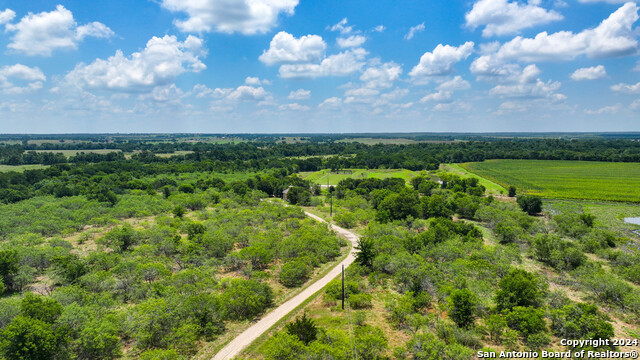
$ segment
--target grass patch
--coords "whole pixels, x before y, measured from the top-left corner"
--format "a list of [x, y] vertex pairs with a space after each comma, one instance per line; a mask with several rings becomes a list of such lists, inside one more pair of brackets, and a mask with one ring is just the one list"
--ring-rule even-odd
[[33, 165], [19, 165], [15, 166], [11, 165], [0, 165], [0, 172], [9, 172], [13, 171], [18, 172], [23, 172], [26, 170], [33, 170], [44, 169], [50, 167], [47, 165], [42, 165], [37, 164]]
[[505, 187], [512, 185], [517, 187], [519, 192], [536, 195], [548, 198], [563, 198], [631, 202], [640, 202], [640, 163], [618, 163], [567, 161], [524, 160], [488, 160], [483, 162], [459, 164], [463, 169], [485, 178]]
[[623, 222], [626, 217], [640, 217], [640, 208], [635, 204], [615, 202], [606, 202], [571, 200], [546, 200], [544, 206], [546, 211], [550, 210], [554, 214], [567, 212], [576, 213], [588, 213], [596, 216], [595, 226], [604, 228], [631, 236], [639, 236], [632, 232], [640, 230], [640, 226]]
[[371, 178], [377, 178], [382, 179], [394, 177], [398, 177], [403, 179], [407, 182], [419, 175], [414, 171], [403, 169], [378, 169], [374, 170], [358, 169], [350, 169], [354, 173], [350, 174], [339, 174], [331, 173], [330, 170], [325, 170], [314, 172], [300, 173], [301, 177], [317, 184], [324, 185], [336, 185], [341, 181], [348, 178], [362, 179]]
[[468, 178], [469, 177], [478, 179], [481, 185], [482, 185], [486, 188], [488, 193], [491, 194], [498, 195], [507, 194], [508, 192], [504, 187], [494, 182], [470, 172], [463, 167], [457, 164], [441, 164], [440, 169], [447, 172], [453, 173], [460, 176], [464, 178]]

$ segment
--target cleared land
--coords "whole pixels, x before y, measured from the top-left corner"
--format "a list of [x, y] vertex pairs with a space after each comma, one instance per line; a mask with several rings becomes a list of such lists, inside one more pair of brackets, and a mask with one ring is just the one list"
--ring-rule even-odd
[[49, 167], [46, 165], [41, 165], [37, 164], [35, 165], [19, 165], [15, 166], [11, 165], [0, 165], [0, 172], [12, 172], [10, 171], [22, 172], [26, 170], [32, 170], [43, 169]]
[[566, 198], [634, 202], [640, 202], [640, 163], [614, 163], [570, 161], [518, 160], [489, 160], [484, 162], [460, 164], [462, 168], [492, 181], [505, 187], [512, 185], [516, 186], [520, 193], [527, 193], [549, 198]]
[[440, 169], [446, 172], [453, 173], [460, 176], [464, 178], [477, 178], [481, 184], [486, 188], [489, 194], [500, 195], [509, 193], [503, 186], [502, 186], [484, 178], [475, 174], [471, 173], [461, 166], [457, 164], [441, 164]]
[[403, 178], [406, 182], [419, 175], [417, 173], [410, 170], [402, 169], [375, 170], [357, 169], [348, 169], [352, 171], [352, 174], [339, 174], [333, 173], [328, 170], [324, 170], [316, 172], [301, 173], [301, 177], [305, 179], [321, 185], [327, 185], [327, 176], [329, 181], [329, 185], [337, 185], [342, 180], [349, 178], [361, 179], [372, 178], [378, 178], [383, 179], [393, 177], [398, 177]]

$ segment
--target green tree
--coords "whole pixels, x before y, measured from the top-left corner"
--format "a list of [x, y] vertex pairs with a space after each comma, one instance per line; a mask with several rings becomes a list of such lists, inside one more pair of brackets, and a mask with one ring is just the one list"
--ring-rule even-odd
[[374, 242], [372, 238], [366, 237], [359, 238], [356, 247], [357, 251], [355, 261], [362, 266], [369, 269], [373, 268], [373, 261], [376, 255], [375, 251]]
[[4, 357], [8, 360], [49, 360], [57, 358], [59, 337], [54, 332], [51, 325], [40, 320], [23, 316], [17, 316], [10, 324], [5, 327], [1, 333], [0, 348]]
[[176, 218], [181, 218], [183, 217], [185, 213], [185, 209], [181, 206], [180, 205], [176, 205], [173, 209], [172, 212]]
[[63, 309], [59, 302], [53, 299], [40, 296], [28, 292], [21, 301], [21, 311], [22, 315], [45, 322], [45, 323], [52, 324], [60, 317]]
[[13, 280], [19, 269], [19, 260], [17, 251], [13, 250], [2, 250], [0, 253], [0, 276], [5, 286], [10, 288], [13, 284]]
[[455, 289], [450, 296], [450, 301], [451, 311], [449, 315], [451, 318], [459, 327], [468, 329], [473, 326], [475, 320], [476, 314], [477, 299], [474, 293], [467, 289]]
[[308, 318], [304, 312], [303, 316], [298, 318], [294, 321], [285, 325], [286, 332], [297, 337], [301, 341], [306, 345], [315, 340], [316, 340], [317, 336], [318, 329], [313, 319]]
[[273, 302], [273, 294], [271, 288], [266, 284], [261, 283], [255, 280], [232, 279], [222, 285], [226, 288], [221, 297], [221, 301], [226, 307], [228, 318], [237, 320], [251, 319], [265, 311]]
[[107, 360], [117, 358], [120, 354], [120, 339], [118, 335], [118, 329], [113, 318], [102, 320], [94, 320], [88, 323], [81, 331], [75, 345], [75, 351], [79, 359], [86, 360], [98, 359]]
[[505, 315], [506, 321], [509, 327], [518, 331], [525, 339], [531, 335], [546, 331], [546, 323], [544, 319], [545, 314], [543, 309], [539, 309], [529, 306], [528, 307], [516, 306], [511, 310], [506, 312]]
[[521, 209], [530, 215], [539, 214], [542, 210], [542, 201], [540, 197], [531, 195], [518, 196], [517, 202]]
[[499, 289], [496, 293], [495, 300], [499, 311], [512, 309], [513, 307], [520, 306], [525, 307], [530, 306], [537, 307], [541, 305], [544, 293], [544, 287], [540, 280], [533, 274], [521, 269], [515, 269], [501, 279], [498, 285]]
[[388, 348], [388, 342], [381, 329], [367, 324], [355, 328], [355, 343], [358, 353], [358, 358], [365, 360], [374, 360], [383, 359], [382, 353]]
[[516, 187], [512, 185], [508, 187], [508, 196], [511, 197], [515, 197], [516, 195], [516, 191], [517, 191]]
[[301, 259], [297, 259], [286, 263], [282, 265], [281, 269], [278, 275], [280, 283], [289, 288], [299, 286], [305, 283], [308, 279], [311, 272], [310, 266]]
[[573, 339], [611, 339], [614, 335], [614, 329], [607, 316], [599, 311], [598, 307], [594, 305], [583, 303], [573, 303], [551, 312], [552, 323], [551, 328], [555, 335], [562, 338]]
[[305, 351], [305, 344], [299, 340], [297, 336], [284, 332], [279, 332], [269, 339], [265, 344], [264, 356], [268, 360], [296, 360], [301, 358]]
[[129, 328], [128, 331], [132, 339], [134, 339], [138, 348], [144, 349], [152, 347], [163, 347], [166, 343], [176, 320], [172, 315], [165, 299], [162, 298], [158, 299], [150, 299], [137, 305], [129, 312], [128, 317], [127, 324]]

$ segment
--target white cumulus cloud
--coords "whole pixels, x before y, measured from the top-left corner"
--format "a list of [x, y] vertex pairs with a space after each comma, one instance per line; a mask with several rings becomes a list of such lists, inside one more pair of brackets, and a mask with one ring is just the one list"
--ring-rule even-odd
[[230, 93], [227, 97], [227, 99], [232, 100], [249, 101], [253, 101], [264, 100], [268, 94], [263, 87], [255, 87], [243, 85], [237, 88]]
[[392, 86], [394, 82], [398, 79], [403, 70], [401, 66], [393, 62], [388, 62], [376, 67], [370, 67], [365, 70], [359, 79], [367, 84], [364, 85], [369, 88], [388, 88]]
[[186, 20], [174, 20], [175, 25], [183, 32], [204, 32], [241, 33], [247, 35], [259, 33], [266, 33], [276, 25], [280, 14], [292, 15], [295, 8], [298, 4], [298, 0], [161, 0], [161, 6], [173, 12], [186, 13], [188, 17]]
[[[30, 13], [21, 19], [17, 24], [6, 24], [6, 31], [14, 33], [9, 44], [8, 48], [30, 56], [51, 56], [55, 50], [76, 49], [78, 43], [87, 37], [107, 38], [114, 35], [113, 31], [102, 23], [95, 22], [80, 26], [75, 22], [72, 12], [59, 4], [54, 11], [35, 14]], [[8, 18], [12, 18], [14, 14], [9, 13]]]
[[563, 16], [557, 12], [552, 10], [547, 10], [539, 6], [540, 0], [531, 0], [525, 4], [518, 1], [510, 2], [506, 0], [481, 0], [476, 2], [471, 10], [465, 15], [466, 25], [474, 29], [481, 26], [485, 26], [481, 34], [486, 37], [513, 34], [519, 32], [520, 30], [555, 21], [562, 20]]
[[586, 80], [592, 80], [601, 79], [607, 76], [606, 70], [603, 65], [598, 65], [598, 66], [583, 68], [578, 69], [572, 73], [570, 77], [575, 81]]
[[460, 76], [455, 76], [454, 78], [444, 82], [439, 85], [437, 89], [447, 91], [466, 90], [471, 87], [469, 83]]
[[630, 0], [578, 0], [578, 2], [583, 3], [595, 3], [602, 2], [612, 4], [622, 4], [627, 2]]
[[424, 22], [420, 24], [412, 27], [411, 27], [409, 31], [404, 37], [405, 40], [409, 40], [413, 38], [417, 33], [422, 32], [425, 30], [425, 24]]
[[334, 25], [329, 29], [332, 31], [337, 31], [344, 35], [349, 34], [353, 31], [353, 27], [347, 25], [348, 21], [348, 19], [344, 17], [341, 21]]
[[294, 91], [293, 92], [292, 90], [288, 96], [288, 99], [297, 100], [302, 100], [309, 99], [311, 96], [311, 90], [299, 89]]
[[108, 90], [127, 92], [142, 92], [149, 91], [158, 86], [164, 86], [172, 84], [178, 76], [186, 72], [199, 72], [207, 68], [199, 58], [207, 56], [201, 39], [191, 35], [182, 43], [176, 37], [167, 35], [162, 38], [154, 37], [147, 42], [146, 48], [127, 57], [119, 49], [115, 55], [106, 59], [98, 59], [90, 64], [80, 64], [65, 77], [65, 82], [70, 85], [85, 89]]
[[342, 38], [342, 37], [337, 39], [337, 43], [339, 47], [344, 48], [360, 47], [366, 40], [366, 37], [359, 35], [353, 35], [346, 38]]
[[640, 82], [639, 82], [635, 84], [630, 84], [622, 83], [615, 85], [614, 84], [611, 88], [613, 91], [628, 94], [640, 94]]
[[281, 31], [273, 37], [268, 50], [264, 51], [259, 60], [268, 65], [288, 63], [300, 63], [320, 61], [324, 57], [326, 44], [320, 35], [308, 35], [297, 38], [288, 33]]
[[474, 46], [474, 42], [468, 42], [458, 47], [439, 44], [432, 52], [428, 52], [422, 55], [420, 62], [411, 71], [409, 75], [415, 79], [419, 78], [423, 78], [431, 76], [449, 75], [454, 71], [453, 66], [458, 62], [468, 57], [473, 52]]
[[11, 21], [15, 18], [16, 14], [13, 10], [9, 9], [5, 9], [5, 10], [0, 12], [0, 25], [5, 24]]
[[309, 63], [305, 64], [286, 64], [281, 66], [279, 70], [280, 76], [284, 78], [313, 78], [329, 76], [345, 76], [357, 71], [361, 71], [365, 64], [364, 59], [368, 53], [362, 47], [357, 49], [349, 50], [333, 55], [327, 57], [318, 64]]
[[[20, 94], [42, 88], [44, 80], [46, 82], [46, 77], [40, 69], [36, 67], [32, 68], [21, 64], [17, 64], [10, 66], [5, 66], [0, 69], [0, 91], [5, 94]], [[18, 86], [14, 84], [15, 80], [25, 82], [24, 86]]]
[[532, 62], [537, 61], [550, 61], [571, 60], [582, 54], [592, 58], [614, 57], [635, 54], [640, 48], [632, 27], [638, 19], [638, 6], [634, 3], [629, 2], [622, 6], [603, 21], [595, 29], [588, 29], [576, 34], [567, 30], [550, 34], [542, 32], [532, 38], [517, 37], [499, 47], [495, 54], [482, 56], [492, 56], [499, 60], [512, 60]]

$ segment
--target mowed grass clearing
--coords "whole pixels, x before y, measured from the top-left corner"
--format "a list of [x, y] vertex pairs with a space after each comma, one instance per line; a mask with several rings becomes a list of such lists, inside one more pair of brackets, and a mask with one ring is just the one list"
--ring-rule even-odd
[[416, 172], [404, 169], [377, 169], [373, 170], [359, 169], [349, 169], [354, 173], [350, 174], [341, 174], [331, 173], [330, 170], [324, 170], [316, 172], [311, 172], [301, 173], [300, 175], [305, 179], [321, 185], [327, 185], [328, 181], [330, 185], [337, 185], [342, 180], [349, 178], [360, 179], [373, 178], [386, 179], [384, 178], [398, 177], [408, 181], [409, 181], [419, 175]]
[[487, 179], [472, 173], [468, 171], [464, 168], [458, 164], [440, 164], [440, 170], [451, 173], [455, 174], [464, 178], [477, 178], [480, 184], [484, 186], [489, 194], [494, 195], [506, 195], [508, 192], [504, 187], [491, 181]]
[[640, 163], [618, 163], [575, 161], [534, 160], [488, 160], [483, 162], [465, 163], [459, 165], [468, 171], [485, 178], [505, 187], [512, 185], [517, 187], [519, 193], [533, 194], [548, 198], [565, 198], [612, 201], [640, 202]]
[[43, 165], [35, 164], [33, 165], [15, 165], [17, 166], [9, 165], [0, 165], [0, 172], [9, 172], [13, 171], [18, 172], [23, 172], [26, 170], [33, 170], [44, 169], [50, 166], [46, 165]]

